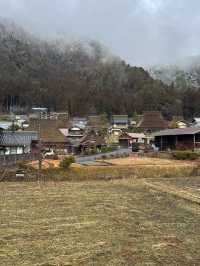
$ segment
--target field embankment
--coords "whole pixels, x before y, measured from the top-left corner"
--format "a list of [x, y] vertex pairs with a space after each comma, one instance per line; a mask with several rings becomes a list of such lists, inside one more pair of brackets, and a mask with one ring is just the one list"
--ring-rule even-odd
[[[192, 161], [181, 161], [164, 159], [139, 157], [129, 157], [125, 158], [120, 158], [101, 161], [96, 162], [89, 166], [84, 166], [76, 164], [72, 165], [69, 170], [66, 170], [59, 168], [59, 161], [47, 160], [43, 161], [43, 168], [41, 176], [42, 180], [51, 181], [77, 181], [100, 180], [125, 179], [128, 178], [134, 179], [149, 178], [162, 178], [185, 177], [197, 176], [200, 175], [200, 167], [198, 162]], [[25, 181], [32, 181], [37, 180], [37, 170], [38, 162], [32, 162], [25, 171]], [[4, 181], [16, 181], [15, 175], [15, 171], [11, 171], [5, 176]]]

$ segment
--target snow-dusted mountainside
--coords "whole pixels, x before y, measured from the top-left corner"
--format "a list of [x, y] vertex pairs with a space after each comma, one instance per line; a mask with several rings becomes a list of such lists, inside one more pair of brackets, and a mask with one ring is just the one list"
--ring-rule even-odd
[[161, 80], [165, 83], [169, 85], [173, 83], [177, 87], [181, 88], [190, 87], [200, 87], [200, 56], [195, 56], [191, 57], [188, 57], [173, 64], [169, 65], [154, 66], [149, 69], [148, 70], [150, 74], [153, 78]]

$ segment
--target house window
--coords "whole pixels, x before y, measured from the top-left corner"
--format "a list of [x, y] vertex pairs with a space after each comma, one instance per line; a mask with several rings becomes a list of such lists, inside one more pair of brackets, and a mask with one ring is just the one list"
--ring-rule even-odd
[[10, 148], [6, 147], [5, 150], [5, 155], [10, 155]]
[[10, 154], [14, 155], [17, 154], [17, 148], [15, 147], [11, 147], [10, 150]]
[[21, 147], [17, 147], [16, 154], [23, 154], [23, 148]]

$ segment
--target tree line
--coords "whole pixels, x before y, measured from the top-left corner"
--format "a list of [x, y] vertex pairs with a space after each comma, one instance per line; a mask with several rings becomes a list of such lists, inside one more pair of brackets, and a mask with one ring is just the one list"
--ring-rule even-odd
[[14, 104], [23, 109], [28, 109], [34, 106], [43, 106], [56, 111], [64, 111], [68, 110], [71, 115], [105, 114], [127, 114], [132, 115], [136, 112], [140, 114], [144, 111], [151, 110], [157, 110], [162, 112], [165, 117], [169, 119], [176, 115], [182, 115], [187, 118], [200, 114], [200, 88], [177, 88], [173, 85], [166, 85], [161, 82], [150, 77], [149, 73], [142, 68], [131, 66], [119, 58], [111, 54], [102, 46], [97, 42], [93, 41], [68, 43], [56, 42], [48, 42], [39, 40], [16, 28], [10, 30], [4, 24], [0, 24], [0, 105], [1, 111], [8, 111], [10, 105]]

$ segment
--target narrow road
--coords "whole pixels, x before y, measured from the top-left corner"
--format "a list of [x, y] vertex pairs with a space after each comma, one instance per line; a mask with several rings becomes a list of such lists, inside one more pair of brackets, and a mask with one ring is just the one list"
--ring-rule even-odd
[[131, 154], [132, 152], [132, 150], [130, 149], [121, 149], [111, 152], [107, 153], [103, 153], [89, 156], [77, 156], [76, 158], [76, 162], [80, 164], [84, 164], [86, 163], [93, 162], [93, 161], [102, 159], [102, 157], [107, 156], [113, 156], [122, 155], [126, 153], [127, 154]]

